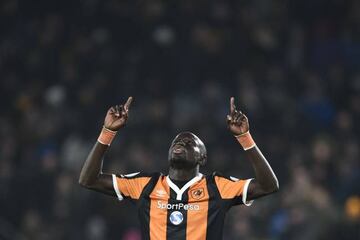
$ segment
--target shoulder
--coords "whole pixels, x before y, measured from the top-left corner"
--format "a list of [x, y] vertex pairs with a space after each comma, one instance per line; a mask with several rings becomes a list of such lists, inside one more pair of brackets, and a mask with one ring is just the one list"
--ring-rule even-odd
[[150, 178], [157, 177], [157, 178], [163, 175], [162, 173], [158, 172], [133, 172], [135, 173], [121, 174], [114, 174], [119, 178], [131, 179], [142, 178]]
[[229, 175], [224, 174], [220, 172], [216, 172], [216, 171], [211, 174], [206, 176], [208, 179], [213, 180], [218, 179], [222, 179], [227, 180], [232, 182], [236, 182], [240, 180], [239, 178]]

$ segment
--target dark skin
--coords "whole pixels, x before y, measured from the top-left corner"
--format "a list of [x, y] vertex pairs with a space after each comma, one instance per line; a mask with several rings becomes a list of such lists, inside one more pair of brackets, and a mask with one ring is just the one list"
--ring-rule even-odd
[[199, 167], [205, 165], [206, 159], [207, 157], [205, 145], [203, 143], [197, 136], [190, 132], [182, 132], [176, 136], [171, 145], [169, 149], [168, 162], [169, 160], [169, 176], [172, 180], [176, 180], [183, 181], [191, 179], [199, 173]]
[[[197, 136], [190, 132], [182, 132], [175, 137], [169, 149], [168, 162], [169, 160], [169, 177], [174, 180], [185, 181], [190, 180], [198, 174], [200, 166], [205, 165], [207, 157], [205, 145]], [[102, 170], [103, 158], [109, 146], [96, 142], [89, 154], [81, 171], [79, 182], [81, 186], [110, 195], [116, 196], [113, 187], [112, 178], [111, 174], [103, 173]], [[279, 188], [278, 181], [269, 164], [257, 146], [245, 151], [247, 157], [251, 163], [255, 173], [255, 180], [251, 181], [248, 191], [247, 199], [249, 200], [264, 196], [276, 192]], [[109, 109], [105, 118], [104, 126], [110, 130], [117, 131], [125, 126], [128, 118], [130, 106], [133, 98], [129, 97], [127, 101], [124, 105], [117, 105]], [[242, 112], [237, 110], [232, 96], [230, 100], [230, 112], [227, 118], [228, 127], [231, 133], [235, 136], [245, 133], [249, 131], [249, 123], [247, 118]]]

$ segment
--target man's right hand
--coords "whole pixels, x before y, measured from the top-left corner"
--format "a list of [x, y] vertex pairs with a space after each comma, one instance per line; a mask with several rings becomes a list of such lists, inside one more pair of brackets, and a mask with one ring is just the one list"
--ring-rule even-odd
[[107, 113], [104, 122], [104, 127], [113, 131], [117, 131], [121, 128], [125, 126], [128, 118], [128, 111], [130, 106], [133, 99], [132, 97], [129, 97], [125, 104], [123, 105], [117, 105], [110, 108]]

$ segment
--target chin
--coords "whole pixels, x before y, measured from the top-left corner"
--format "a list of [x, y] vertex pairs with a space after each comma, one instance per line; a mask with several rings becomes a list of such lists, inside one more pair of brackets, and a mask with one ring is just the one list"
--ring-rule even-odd
[[192, 169], [197, 166], [195, 165], [197, 164], [193, 164], [195, 163], [189, 161], [185, 158], [177, 157], [172, 157], [170, 160], [170, 167], [174, 168], [175, 169]]

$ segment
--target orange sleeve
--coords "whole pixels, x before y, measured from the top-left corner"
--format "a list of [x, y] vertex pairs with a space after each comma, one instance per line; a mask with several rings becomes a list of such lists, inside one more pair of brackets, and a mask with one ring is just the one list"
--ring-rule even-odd
[[238, 196], [242, 195], [246, 180], [241, 180], [233, 181], [223, 177], [217, 176], [215, 176], [215, 181], [220, 194], [222, 199], [231, 199]]
[[238, 179], [232, 177], [228, 178], [220, 176], [215, 176], [215, 182], [221, 197], [221, 198], [226, 200], [238, 198], [242, 204], [243, 204], [247, 206], [251, 206], [253, 202], [253, 199], [252, 201], [248, 201], [247, 196], [248, 186], [249, 188], [250, 182], [254, 179], [248, 179], [244, 180]]
[[148, 176], [142, 176], [138, 173], [136, 174], [123, 175], [119, 176], [113, 175], [113, 186], [119, 200], [121, 200], [125, 197], [127, 197], [133, 199], [139, 199], [140, 196], [144, 188], [150, 180], [152, 178]]

